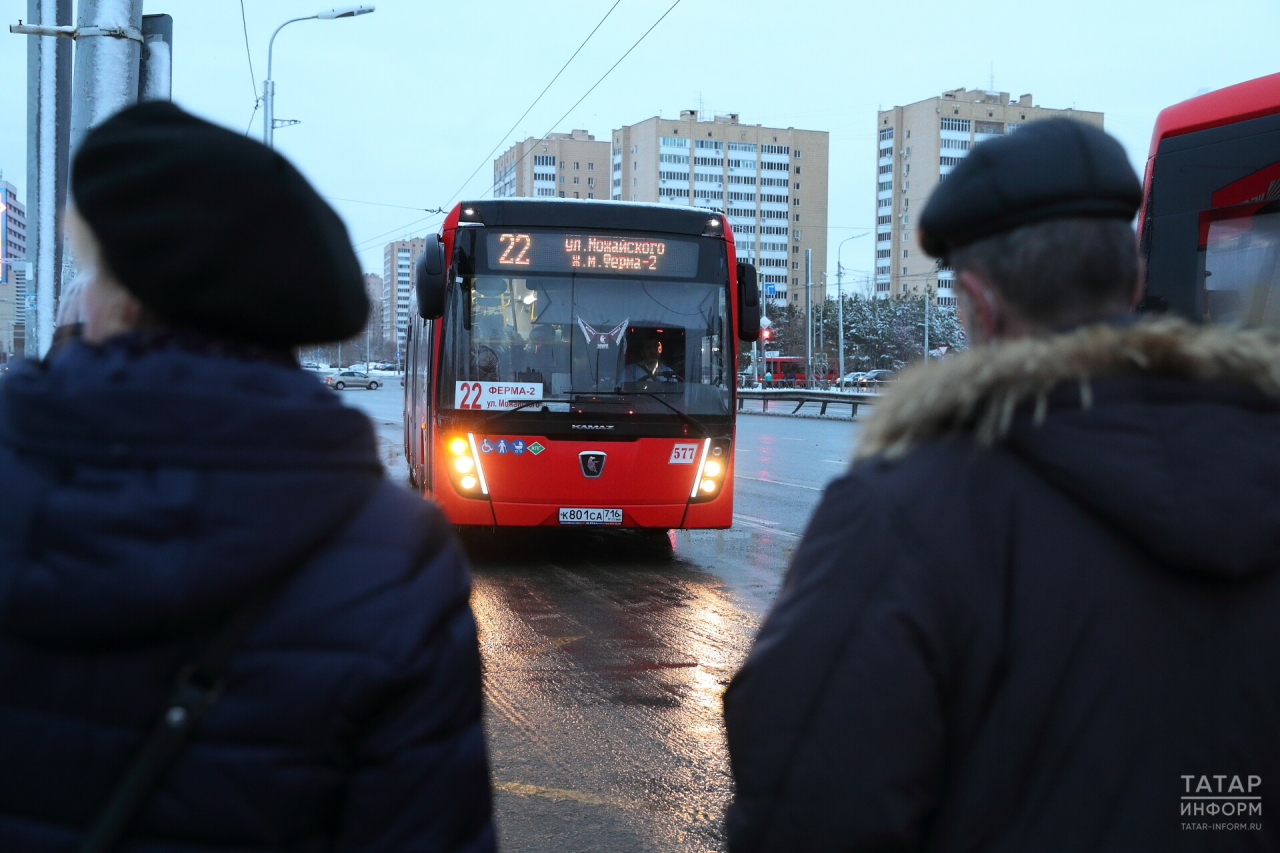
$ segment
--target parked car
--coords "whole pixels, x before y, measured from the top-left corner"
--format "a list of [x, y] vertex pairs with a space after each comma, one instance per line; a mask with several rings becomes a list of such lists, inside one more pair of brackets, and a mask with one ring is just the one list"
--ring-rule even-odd
[[342, 390], [347, 387], [361, 387], [371, 390], [375, 390], [379, 387], [379, 382], [365, 373], [356, 371], [347, 370], [336, 373], [326, 377], [325, 382], [335, 390]]
[[309, 370], [319, 370], [320, 366], [317, 362], [311, 361], [301, 361], [301, 368]]

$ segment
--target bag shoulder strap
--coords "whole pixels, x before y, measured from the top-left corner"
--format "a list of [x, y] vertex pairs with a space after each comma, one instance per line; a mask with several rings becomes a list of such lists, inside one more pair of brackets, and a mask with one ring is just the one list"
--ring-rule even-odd
[[113, 850], [157, 785], [161, 776], [179, 754], [192, 732], [223, 691], [229, 659], [258, 623], [265, 610], [296, 573], [295, 569], [286, 572], [233, 613], [199, 654], [182, 666], [163, 713], [150, 731], [143, 745], [77, 849], [77, 853], [108, 853]]
[[[115, 849], [123, 835], [157, 786], [162, 775], [177, 757], [191, 734], [222, 693], [230, 658], [257, 624], [267, 608], [304, 567], [347, 527], [340, 524], [313, 544], [312, 548], [279, 576], [266, 584], [228, 618], [198, 654], [182, 666], [164, 711], [153, 726], [140, 750], [91, 826], [76, 853], [109, 853]], [[348, 520], [348, 524], [362, 513], [385, 482], [379, 479]]]

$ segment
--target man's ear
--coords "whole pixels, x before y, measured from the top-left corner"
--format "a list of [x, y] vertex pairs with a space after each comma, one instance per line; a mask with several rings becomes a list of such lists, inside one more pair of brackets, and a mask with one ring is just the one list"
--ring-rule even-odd
[[958, 270], [957, 279], [961, 290], [967, 298], [968, 315], [966, 325], [970, 337], [975, 339], [975, 343], [984, 343], [998, 337], [1001, 323], [1000, 308], [990, 286], [981, 275], [971, 270]]

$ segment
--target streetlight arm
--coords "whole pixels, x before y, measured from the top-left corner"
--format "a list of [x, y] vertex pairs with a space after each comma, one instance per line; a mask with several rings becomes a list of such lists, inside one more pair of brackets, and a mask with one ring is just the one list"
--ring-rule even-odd
[[845, 374], [844, 353], [843, 295], [842, 290], [843, 273], [842, 258], [843, 246], [848, 242], [868, 235], [872, 231], [867, 231], [847, 238], [840, 243], [837, 252], [837, 270], [838, 334], [838, 368], [840, 375], [840, 383], [843, 384]]
[[267, 75], [263, 85], [264, 128], [263, 135], [264, 143], [269, 147], [274, 147], [273, 134], [275, 125], [274, 112], [274, 83], [272, 77], [274, 40], [281, 30], [289, 24], [304, 20], [346, 18], [370, 13], [375, 10], [374, 5], [363, 5], [348, 7], [341, 7], [323, 11], [313, 15], [287, 20], [276, 28], [269, 41]]
[[279, 32], [286, 26], [292, 23], [306, 20], [317, 19], [319, 15], [312, 15], [288, 20], [278, 26], [273, 33], [269, 42], [267, 76], [267, 80], [270, 81], [272, 77], [272, 69], [273, 49], [274, 41]]

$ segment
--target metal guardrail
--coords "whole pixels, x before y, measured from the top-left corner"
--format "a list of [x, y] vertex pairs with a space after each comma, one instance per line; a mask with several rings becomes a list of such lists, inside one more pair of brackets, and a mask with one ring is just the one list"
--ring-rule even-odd
[[879, 396], [881, 392], [860, 389], [843, 391], [794, 388], [792, 389], [739, 389], [737, 393], [739, 410], [743, 410], [743, 402], [749, 399], [763, 401], [763, 408], [766, 413], [771, 402], [788, 403], [797, 403], [791, 414], [797, 414], [806, 403], [815, 403], [821, 406], [819, 414], [825, 415], [828, 406], [834, 404], [851, 405], [851, 417], [857, 417], [858, 405], [869, 405]]

